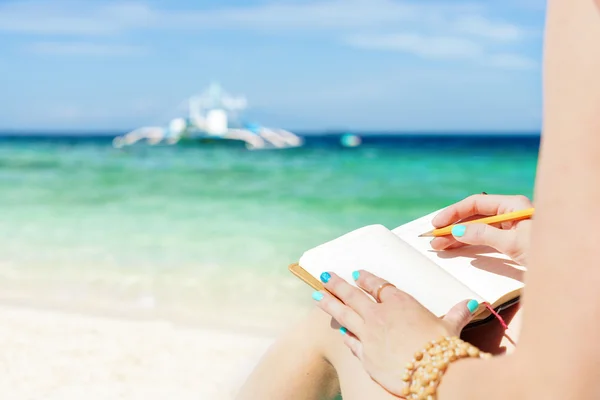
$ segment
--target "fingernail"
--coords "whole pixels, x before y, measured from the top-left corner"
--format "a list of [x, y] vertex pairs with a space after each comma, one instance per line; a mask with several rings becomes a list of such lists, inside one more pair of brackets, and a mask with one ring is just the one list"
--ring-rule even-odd
[[314, 293], [313, 291], [312, 298], [316, 301], [320, 301], [322, 300], [324, 296], [323, 293], [319, 292], [320, 291], [315, 291]]
[[457, 225], [452, 228], [452, 235], [456, 237], [461, 237], [465, 234], [466, 228], [464, 225]]
[[347, 328], [343, 327], [340, 327], [339, 329], [341, 334], [344, 335], [347, 333]]
[[324, 272], [320, 275], [320, 279], [323, 283], [327, 283], [330, 279], [331, 277], [330, 273], [326, 272]]
[[471, 314], [472, 314], [478, 309], [479, 305], [479, 304], [477, 300], [470, 300], [467, 304], [467, 308], [468, 308]]
[[354, 271], [352, 274], [352, 278], [356, 281], [360, 276], [360, 272], [358, 271]]

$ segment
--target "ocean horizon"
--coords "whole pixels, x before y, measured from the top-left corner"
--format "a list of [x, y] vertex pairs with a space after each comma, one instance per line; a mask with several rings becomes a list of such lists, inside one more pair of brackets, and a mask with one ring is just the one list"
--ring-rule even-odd
[[[383, 136], [388, 137], [424, 136], [428, 137], [471, 136], [475, 137], [480, 136], [524, 137], [531, 136], [539, 137], [541, 134], [539, 130], [503, 130], [499, 131], [480, 129], [482, 130], [460, 130], [450, 131], [428, 130], [356, 130], [333, 129], [313, 130], [301, 130], [287, 129], [302, 137], [327, 136], [340, 136], [348, 134], [371, 137]], [[131, 131], [132, 129], [87, 130], [73, 129], [40, 130], [32, 129], [0, 129], [0, 137], [60, 137], [79, 137], [94, 138], [115, 137]]]

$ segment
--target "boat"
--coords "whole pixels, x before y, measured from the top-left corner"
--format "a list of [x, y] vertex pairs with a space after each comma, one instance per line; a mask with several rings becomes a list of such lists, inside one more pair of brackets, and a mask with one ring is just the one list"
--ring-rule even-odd
[[198, 95], [192, 96], [184, 102], [187, 112], [187, 116], [174, 118], [165, 126], [147, 126], [138, 128], [114, 138], [113, 147], [120, 148], [143, 141], [151, 145], [163, 144], [170, 145], [190, 141], [199, 143], [232, 142], [241, 143], [249, 150], [295, 148], [303, 145], [303, 139], [294, 133], [283, 129], [266, 127], [254, 122], [242, 121], [240, 113], [247, 108], [247, 99], [243, 96], [232, 96], [225, 92], [218, 83], [213, 83], [207, 90]]

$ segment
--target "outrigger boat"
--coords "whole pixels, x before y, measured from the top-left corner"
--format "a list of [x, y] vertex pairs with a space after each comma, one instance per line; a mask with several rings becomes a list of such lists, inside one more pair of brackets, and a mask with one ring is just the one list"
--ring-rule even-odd
[[247, 102], [244, 96], [231, 96], [224, 92], [218, 84], [212, 84], [207, 91], [199, 95], [190, 97], [185, 103], [189, 113], [185, 119], [181, 117], [172, 119], [167, 127], [151, 126], [138, 128], [114, 139], [113, 146], [119, 148], [137, 143], [144, 140], [149, 144], [155, 145], [160, 143], [170, 145], [185, 141], [209, 142], [216, 141], [228, 141], [243, 142], [248, 149], [277, 149], [299, 147], [303, 145], [302, 138], [286, 130], [270, 128], [253, 123], [240, 123], [239, 113], [247, 108]]

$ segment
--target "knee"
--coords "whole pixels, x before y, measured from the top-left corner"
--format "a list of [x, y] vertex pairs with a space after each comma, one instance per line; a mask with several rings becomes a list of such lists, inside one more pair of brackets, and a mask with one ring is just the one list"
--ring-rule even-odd
[[292, 336], [310, 346], [311, 350], [315, 350], [323, 356], [330, 351], [332, 346], [336, 343], [342, 343], [339, 337], [339, 324], [327, 314], [319, 308], [314, 307], [289, 330], [287, 335]]

